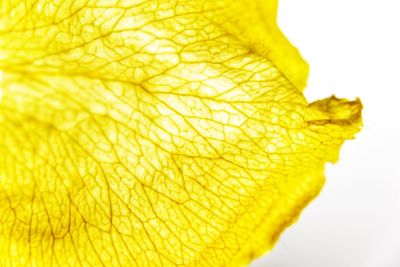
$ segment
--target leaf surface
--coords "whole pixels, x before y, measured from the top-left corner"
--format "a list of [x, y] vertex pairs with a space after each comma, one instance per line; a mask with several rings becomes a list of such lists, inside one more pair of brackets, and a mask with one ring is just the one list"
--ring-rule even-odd
[[68, 0], [60, 1], [38, 0], [1, 0], [0, 5], [0, 223], [0, 266], [238, 266], [245, 265], [271, 248], [283, 230], [295, 220], [304, 206], [318, 194], [324, 182], [324, 163], [337, 161], [339, 148], [346, 139], [351, 139], [361, 126], [361, 103], [332, 97], [309, 104], [302, 93], [306, 83], [308, 67], [297, 51], [283, 36], [276, 25], [276, 1], [247, 0], [131, 1]]

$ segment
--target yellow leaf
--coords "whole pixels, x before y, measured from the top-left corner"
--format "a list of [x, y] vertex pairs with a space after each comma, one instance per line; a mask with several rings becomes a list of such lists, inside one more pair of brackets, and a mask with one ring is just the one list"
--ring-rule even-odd
[[318, 194], [324, 182], [324, 163], [337, 161], [339, 148], [346, 139], [351, 139], [361, 126], [361, 103], [333, 97], [309, 104], [302, 94], [308, 71], [308, 66], [276, 27], [276, 0], [217, 0], [165, 1], [131, 0], [127, 1], [73, 0], [1, 0], [0, 13], [0, 266], [238, 266], [245, 265], [271, 248], [283, 230], [296, 219], [303, 207]]

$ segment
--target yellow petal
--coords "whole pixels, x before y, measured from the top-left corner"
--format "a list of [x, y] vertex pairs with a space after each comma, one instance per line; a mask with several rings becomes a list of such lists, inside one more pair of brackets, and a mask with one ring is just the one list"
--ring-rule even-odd
[[309, 104], [302, 94], [309, 67], [276, 27], [276, 1], [233, 0], [149, 1], [97, 1], [1, 0], [0, 5], [0, 92], [0, 266], [241, 266], [270, 249], [284, 228], [295, 221], [303, 207], [318, 194], [324, 182], [324, 163], [337, 161], [339, 148], [346, 139], [351, 139], [361, 126], [361, 103], [333, 97]]

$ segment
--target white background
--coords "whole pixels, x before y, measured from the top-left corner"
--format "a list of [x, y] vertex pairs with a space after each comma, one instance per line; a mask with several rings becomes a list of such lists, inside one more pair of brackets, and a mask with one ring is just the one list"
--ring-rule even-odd
[[305, 94], [309, 101], [333, 95], [353, 99], [359, 96], [363, 103], [364, 128], [355, 140], [349, 141], [342, 148], [340, 160], [336, 165], [327, 165], [327, 181], [320, 195], [305, 210], [297, 223], [284, 232], [276, 246], [271, 253], [253, 263], [252, 267], [400, 267], [400, 0], [280, 0], [278, 21], [283, 32], [301, 52], [310, 65], [311, 69], [308, 86]]

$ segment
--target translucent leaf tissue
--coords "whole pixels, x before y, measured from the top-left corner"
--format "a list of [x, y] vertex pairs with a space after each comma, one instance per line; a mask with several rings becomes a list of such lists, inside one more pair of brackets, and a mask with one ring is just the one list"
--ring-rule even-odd
[[60, 0], [0, 0], [0, 266], [242, 266], [271, 249], [284, 229], [295, 221], [301, 211], [319, 192], [324, 182], [324, 164], [337, 161], [340, 147], [346, 139], [352, 139], [361, 127], [361, 102], [332, 97], [309, 104], [303, 95], [309, 67], [276, 26], [277, 0]]

